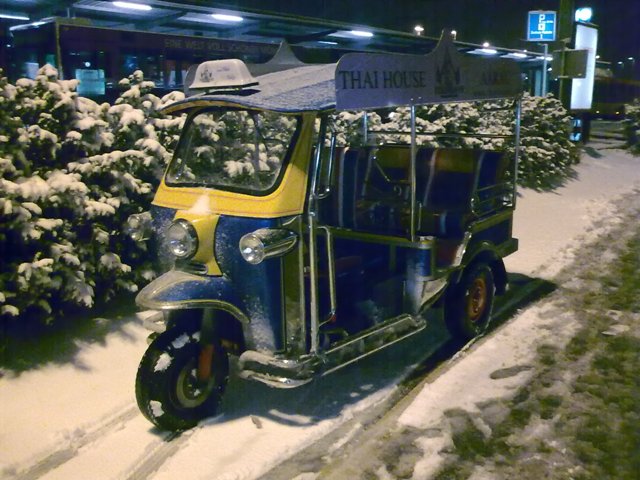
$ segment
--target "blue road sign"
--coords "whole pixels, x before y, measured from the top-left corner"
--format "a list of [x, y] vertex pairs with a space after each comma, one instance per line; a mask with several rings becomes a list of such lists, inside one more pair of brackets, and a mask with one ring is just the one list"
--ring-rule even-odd
[[527, 41], [555, 41], [556, 37], [556, 33], [557, 15], [555, 11], [528, 11], [527, 34]]

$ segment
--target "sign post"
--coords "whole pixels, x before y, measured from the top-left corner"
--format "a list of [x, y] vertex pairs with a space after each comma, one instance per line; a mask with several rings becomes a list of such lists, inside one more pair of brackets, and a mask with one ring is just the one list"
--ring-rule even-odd
[[542, 75], [542, 96], [546, 95], [547, 87], [547, 72], [548, 42], [552, 42], [556, 40], [557, 22], [557, 15], [555, 11], [529, 11], [527, 25], [527, 41], [543, 42], [544, 50], [544, 55]]

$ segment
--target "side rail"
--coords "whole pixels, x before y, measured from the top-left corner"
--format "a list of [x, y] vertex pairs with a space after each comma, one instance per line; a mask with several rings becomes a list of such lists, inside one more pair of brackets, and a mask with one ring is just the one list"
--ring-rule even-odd
[[[506, 208], [513, 208], [513, 195], [512, 160], [505, 152], [451, 148], [439, 148], [419, 147], [416, 152], [415, 172], [417, 216], [417, 233], [422, 236], [461, 237], [472, 221], [489, 216]], [[330, 226], [390, 235], [405, 236], [409, 234], [411, 211], [411, 150], [409, 145], [382, 145], [380, 146], [337, 149], [331, 194], [321, 202], [319, 212], [320, 223]]]

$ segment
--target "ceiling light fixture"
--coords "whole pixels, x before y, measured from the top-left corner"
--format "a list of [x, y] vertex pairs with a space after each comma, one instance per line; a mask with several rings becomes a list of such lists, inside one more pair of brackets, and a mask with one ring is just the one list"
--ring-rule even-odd
[[220, 21], [229, 22], [241, 22], [244, 20], [243, 17], [234, 15], [222, 14], [212, 14], [211, 16], [215, 19]]
[[8, 14], [0, 13], [0, 18], [8, 19], [13, 20], [29, 20], [29, 16], [22, 15]]
[[123, 1], [115, 1], [111, 3], [117, 7], [127, 9], [143, 11], [148, 11], [152, 10], [152, 7], [148, 5]]
[[350, 33], [354, 36], [366, 38], [370, 38], [373, 37], [373, 33], [368, 31], [356, 30], [351, 30]]

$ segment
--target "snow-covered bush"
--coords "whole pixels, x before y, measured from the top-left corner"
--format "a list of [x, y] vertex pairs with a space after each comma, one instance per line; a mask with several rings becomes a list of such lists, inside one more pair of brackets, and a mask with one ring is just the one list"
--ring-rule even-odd
[[570, 176], [572, 172], [572, 166], [579, 161], [579, 149], [569, 138], [571, 130], [571, 117], [558, 99], [549, 94], [545, 97], [537, 97], [525, 95], [522, 102], [521, 131], [521, 143], [519, 171], [519, 184], [537, 189], [548, 189], [556, 186]]
[[625, 135], [626, 136], [627, 144], [632, 152], [636, 154], [640, 154], [640, 99], [635, 99], [632, 103], [625, 105], [625, 118], [623, 122]]
[[12, 317], [40, 319], [49, 322], [62, 313], [109, 299], [120, 290], [135, 291], [138, 284], [149, 280], [154, 275], [145, 246], [136, 244], [123, 235], [123, 225], [129, 214], [148, 208], [153, 191], [176, 143], [182, 119], [165, 119], [157, 110], [165, 103], [179, 99], [181, 94], [161, 99], [149, 93], [154, 84], [145, 81], [138, 71], [125, 82], [122, 95], [113, 106], [97, 103], [76, 94], [77, 81], [60, 81], [54, 67], [48, 65], [40, 69], [35, 80], [21, 79], [13, 86], [3, 77], [0, 81], [0, 322]]
[[[551, 95], [536, 97], [525, 95], [522, 100], [521, 131], [519, 174], [518, 180], [520, 185], [537, 189], [552, 188], [571, 175], [571, 166], [578, 162], [578, 147], [569, 140], [571, 118], [560, 102]], [[512, 101], [497, 101], [495, 102], [442, 104], [417, 107], [416, 114], [417, 144], [434, 147], [453, 147], [513, 150], [513, 142], [501, 137], [511, 135], [515, 128]], [[370, 115], [375, 121], [370, 121], [369, 129], [381, 131], [372, 141], [391, 143], [410, 143], [410, 108], [398, 108], [383, 114], [382, 118], [376, 114]], [[340, 119], [349, 133], [348, 137], [358, 142], [362, 126], [361, 116], [349, 114]], [[480, 136], [487, 134], [496, 136], [492, 137]], [[433, 137], [424, 133], [434, 133]]]
[[[474, 104], [464, 102], [460, 103], [443, 104], [422, 106], [416, 108], [416, 130], [418, 134], [415, 141], [421, 145], [436, 147], [459, 147], [474, 148], [481, 147], [483, 143], [480, 139], [474, 137], [458, 136], [452, 136], [456, 134], [467, 134], [478, 133], [481, 116], [480, 112]], [[382, 124], [382, 130], [387, 132], [396, 131], [409, 132], [411, 119], [409, 108], [398, 108], [388, 114], [388, 121]], [[395, 135], [391, 134], [385, 136], [385, 140], [406, 143], [410, 141], [410, 135]], [[434, 132], [434, 136], [424, 134]]]

